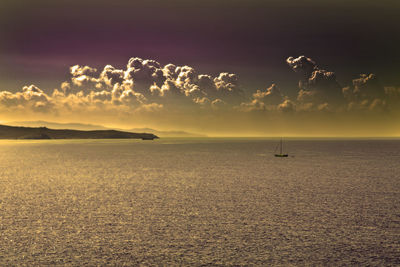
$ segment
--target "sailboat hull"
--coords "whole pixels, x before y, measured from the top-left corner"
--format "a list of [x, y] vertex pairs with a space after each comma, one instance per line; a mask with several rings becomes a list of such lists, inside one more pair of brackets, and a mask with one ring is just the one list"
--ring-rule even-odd
[[288, 154], [275, 154], [275, 157], [288, 157]]

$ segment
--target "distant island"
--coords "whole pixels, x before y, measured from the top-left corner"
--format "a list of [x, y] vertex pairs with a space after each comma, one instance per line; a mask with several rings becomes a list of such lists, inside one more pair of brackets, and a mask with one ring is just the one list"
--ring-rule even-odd
[[182, 131], [161, 131], [156, 129], [146, 128], [137, 128], [127, 129], [113, 128], [106, 127], [102, 125], [89, 124], [77, 123], [62, 123], [43, 121], [17, 121], [4, 123], [7, 125], [12, 126], [37, 127], [46, 127], [54, 129], [71, 129], [87, 131], [98, 130], [116, 130], [126, 132], [135, 132], [133, 133], [149, 132], [154, 134], [162, 138], [165, 137], [207, 137], [206, 135], [202, 134], [188, 132]]
[[81, 130], [61, 129], [50, 129], [46, 127], [24, 127], [12, 126], [0, 125], [0, 139], [136, 139], [149, 140], [158, 139], [159, 137], [151, 133], [135, 133], [122, 131], [112, 130], [95, 130], [85, 131]]
[[133, 132], [151, 132], [161, 137], [177, 137], [181, 138], [194, 137], [207, 137], [207, 135], [200, 134], [196, 133], [192, 133], [183, 131], [161, 131], [149, 128], [133, 128], [126, 131]]

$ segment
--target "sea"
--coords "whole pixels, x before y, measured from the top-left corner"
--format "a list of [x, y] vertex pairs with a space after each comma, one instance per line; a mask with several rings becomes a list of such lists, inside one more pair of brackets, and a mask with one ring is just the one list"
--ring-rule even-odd
[[353, 266], [400, 266], [400, 139], [304, 139], [288, 138], [284, 140], [284, 151], [290, 153], [288, 158], [276, 158], [273, 153], [280, 140], [257, 138], [163, 138], [155, 141], [128, 140], [0, 140], [0, 266]]

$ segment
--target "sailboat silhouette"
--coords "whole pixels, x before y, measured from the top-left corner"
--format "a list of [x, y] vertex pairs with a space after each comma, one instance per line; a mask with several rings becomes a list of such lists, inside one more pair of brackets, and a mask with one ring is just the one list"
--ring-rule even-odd
[[[284, 154], [283, 151], [283, 141], [281, 137], [279, 145], [280, 149], [280, 150], [279, 154], [276, 154], [275, 155], [275, 157], [288, 157], [288, 154]], [[276, 147], [275, 152], [276, 153], [277, 148]]]

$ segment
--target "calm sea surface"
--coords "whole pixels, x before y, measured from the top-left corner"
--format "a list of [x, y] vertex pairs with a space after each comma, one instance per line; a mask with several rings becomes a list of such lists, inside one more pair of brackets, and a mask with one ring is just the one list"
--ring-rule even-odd
[[43, 141], [0, 141], [0, 266], [21, 265], [144, 265], [260, 265], [296, 266], [367, 265], [391, 266], [400, 265], [400, 140], [286, 140], [285, 144], [291, 155], [288, 159], [272, 157], [278, 140], [248, 139], [162, 139], [154, 141], [109, 140]]

